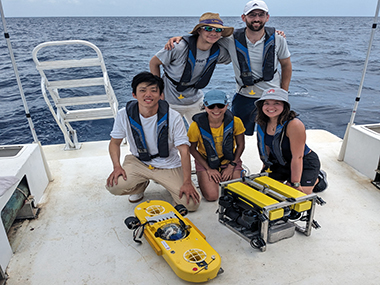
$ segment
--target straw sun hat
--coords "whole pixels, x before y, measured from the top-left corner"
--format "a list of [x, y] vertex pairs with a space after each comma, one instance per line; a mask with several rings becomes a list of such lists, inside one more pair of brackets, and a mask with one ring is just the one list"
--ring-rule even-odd
[[228, 37], [229, 36], [233, 33], [234, 29], [233, 27], [229, 27], [223, 26], [223, 22], [220, 17], [218, 13], [211, 13], [209, 12], [205, 13], [200, 17], [199, 22], [190, 33], [192, 34], [196, 34], [199, 27], [208, 26], [218, 28], [223, 28], [222, 36], [224, 37]]

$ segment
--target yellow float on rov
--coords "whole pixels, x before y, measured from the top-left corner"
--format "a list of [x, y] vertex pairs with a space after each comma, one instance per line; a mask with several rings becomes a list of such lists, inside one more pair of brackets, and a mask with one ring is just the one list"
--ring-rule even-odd
[[221, 268], [221, 259], [219, 255], [207, 242], [204, 235], [195, 226], [189, 219], [182, 217], [187, 214], [187, 209], [182, 205], [173, 206], [167, 202], [156, 200], [142, 202], [135, 209], [135, 217], [130, 217], [125, 220], [127, 227], [134, 230], [134, 240], [141, 243], [140, 238], [144, 235], [146, 239], [158, 255], [163, 257], [179, 278], [191, 282], [204, 282], [214, 278], [223, 271]]
[[[219, 221], [226, 226], [250, 242], [251, 246], [265, 251], [267, 242], [272, 243], [294, 235], [295, 230], [303, 233], [308, 236], [311, 234], [311, 227], [320, 228], [317, 222], [313, 220], [316, 203], [323, 205], [325, 202], [315, 194], [307, 195], [293, 188], [275, 180], [263, 174], [256, 174], [243, 178], [224, 182], [220, 184], [221, 196], [219, 200]], [[302, 227], [300, 224], [306, 224]]]
[[[287, 198], [294, 198], [294, 199], [307, 196], [303, 193], [291, 187], [287, 186], [287, 185], [266, 176], [262, 176], [254, 179], [254, 181], [267, 188], [273, 190]], [[301, 212], [306, 211], [310, 209], [312, 204], [311, 200], [307, 200], [307, 201], [300, 202], [293, 205], [291, 205], [291, 208], [298, 212]]]

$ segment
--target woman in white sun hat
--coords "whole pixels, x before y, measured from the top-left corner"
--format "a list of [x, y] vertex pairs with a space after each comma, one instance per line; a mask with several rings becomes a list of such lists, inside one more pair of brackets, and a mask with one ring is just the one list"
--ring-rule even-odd
[[309, 148], [306, 143], [306, 132], [304, 124], [297, 118], [298, 114], [291, 110], [288, 100], [288, 92], [280, 88], [272, 88], [264, 91], [262, 97], [255, 102], [257, 109], [257, 115], [256, 119], [257, 127], [257, 138], [260, 157], [264, 164], [263, 170], [267, 170], [270, 177], [280, 181], [286, 181], [287, 184], [304, 193], [309, 194], [322, 191], [327, 187], [326, 174], [323, 170], [320, 170], [320, 161], [316, 153]]

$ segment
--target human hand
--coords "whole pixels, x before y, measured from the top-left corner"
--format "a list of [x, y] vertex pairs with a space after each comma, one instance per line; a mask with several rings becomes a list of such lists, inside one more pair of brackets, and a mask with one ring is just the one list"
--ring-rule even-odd
[[299, 191], [306, 194], [302, 187], [303, 186], [298, 186], [300, 187], [292, 187]]
[[290, 186], [295, 189], [303, 193], [305, 193], [301, 185], [298, 187], [296, 187], [292, 186], [290, 182], [285, 183], [289, 186]]
[[189, 182], [187, 184], [186, 182], [181, 186], [179, 196], [180, 200], [185, 193], [187, 199], [187, 203], [188, 205], [191, 197], [193, 199], [195, 204], [199, 203], [200, 201], [200, 196], [193, 184]]
[[116, 167], [115, 168], [111, 174], [109, 176], [107, 180], [107, 186], [110, 187], [111, 187], [118, 184], [118, 178], [119, 176], [123, 176], [123, 179], [126, 180], [127, 180], [127, 176], [125, 170], [120, 166]]
[[222, 181], [226, 181], [232, 179], [234, 170], [235, 167], [233, 165], [229, 164], [228, 165], [228, 166], [222, 170], [221, 174], [222, 178]]
[[286, 38], [286, 36], [284, 32], [285, 31], [282, 31], [276, 30], [276, 33], [281, 36], [285, 38]]
[[167, 43], [165, 45], [165, 50], [172, 50], [174, 47], [174, 42], [178, 44], [182, 38], [181, 36], [176, 36], [178, 37], [173, 37], [169, 39]]
[[215, 181], [213, 182], [218, 183], [222, 181], [222, 176], [220, 172], [218, 170], [214, 169], [210, 169], [206, 170], [206, 171], [208, 175], [208, 177], [210, 181]]

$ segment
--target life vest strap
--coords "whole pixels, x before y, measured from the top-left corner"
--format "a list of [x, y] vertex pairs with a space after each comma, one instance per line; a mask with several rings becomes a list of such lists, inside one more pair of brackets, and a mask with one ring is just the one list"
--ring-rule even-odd
[[165, 76], [176, 86], [180, 85], [179, 84], [179, 83], [180, 82], [176, 81], [169, 76], [165, 70], [164, 72]]
[[[264, 78], [262, 77], [258, 79], [254, 79], [253, 81], [253, 85], [252, 86], [262, 81], [264, 81]], [[242, 85], [240, 88], [238, 93], [240, 92], [242, 88], [245, 88], [249, 86], [245, 85]], [[274, 72], [274, 75], [277, 71], [277, 68]]]

